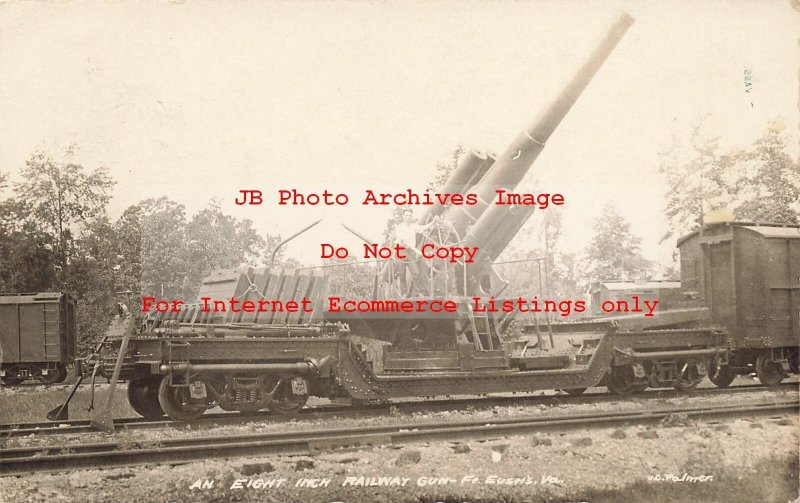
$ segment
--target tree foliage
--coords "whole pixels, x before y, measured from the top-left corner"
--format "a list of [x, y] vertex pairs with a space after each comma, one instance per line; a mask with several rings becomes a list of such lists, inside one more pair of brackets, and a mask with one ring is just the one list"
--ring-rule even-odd
[[738, 175], [733, 183], [731, 191], [735, 199], [734, 216], [737, 220], [793, 224], [797, 224], [800, 210], [800, 162], [788, 155], [786, 140], [781, 133], [782, 128], [774, 122], [764, 135], [749, 148], [734, 154]]
[[606, 205], [601, 214], [595, 221], [591, 243], [585, 252], [586, 258], [586, 270], [589, 283], [601, 280], [633, 281], [648, 276], [651, 272], [653, 264], [642, 256], [640, 249], [641, 239], [632, 233], [630, 223], [618, 214], [617, 210], [612, 205]]
[[232, 217], [222, 213], [218, 202], [212, 200], [206, 208], [197, 213], [187, 225], [185, 233], [186, 245], [187, 272], [185, 296], [194, 296], [201, 281], [211, 270], [236, 267], [243, 264], [254, 264], [265, 255], [269, 243], [255, 231], [250, 220], [239, 221]]
[[[338, 296], [344, 299], [368, 299], [373, 297], [373, 289], [376, 270], [376, 263], [359, 263], [357, 259], [352, 257], [342, 260], [329, 259], [325, 261], [326, 267], [325, 271], [328, 275], [329, 286], [329, 295]], [[383, 266], [386, 262], [380, 261], [377, 266]]]
[[185, 206], [165, 197], [155, 199], [151, 198], [143, 201], [138, 205], [141, 240], [141, 294], [165, 298], [183, 299], [188, 261], [185, 246], [186, 215]]
[[[86, 348], [92, 345], [92, 341], [101, 336], [107, 327], [108, 321], [115, 311], [115, 305], [121, 292], [133, 289], [124, 274], [120, 274], [126, 261], [126, 251], [121, 248], [122, 244], [116, 226], [106, 218], [102, 218], [88, 224], [75, 243], [71, 267], [73, 276], [71, 292], [78, 298], [79, 306], [77, 311], [78, 331], [80, 338], [80, 347]], [[132, 300], [138, 297], [138, 291], [130, 294]]]
[[51, 238], [31, 225], [26, 223], [20, 225], [9, 223], [18, 210], [11, 208], [17, 203], [13, 200], [0, 202], [0, 215], [5, 215], [0, 221], [0, 292], [20, 292], [43, 291], [51, 289], [59, 282], [56, 275], [55, 258], [51, 244]]
[[722, 151], [719, 145], [719, 138], [708, 138], [703, 136], [700, 123], [692, 132], [689, 159], [682, 158], [682, 146], [676, 139], [669, 147], [660, 153], [661, 159], [659, 170], [665, 177], [669, 188], [665, 213], [668, 220], [668, 230], [663, 239], [685, 234], [702, 224], [706, 215], [716, 211], [729, 212], [736, 220], [792, 224], [797, 224], [800, 207], [800, 164], [790, 156], [783, 128], [776, 120], [767, 128], [766, 132], [749, 147], [743, 150]]
[[[104, 167], [90, 172], [71, 160], [75, 151], [71, 147], [60, 161], [40, 149], [36, 150], [20, 171], [20, 183], [10, 184], [7, 175], [0, 173], [0, 189], [11, 187], [11, 196], [0, 200], [0, 291], [11, 292], [68, 291], [78, 299], [79, 345], [84, 348], [103, 333], [112, 314], [120, 292], [129, 292], [133, 311], [138, 310], [137, 302], [141, 295], [193, 300], [201, 281], [212, 269], [244, 265], [265, 266], [281, 236], [259, 234], [249, 220], [239, 220], [224, 214], [215, 200], [189, 220], [184, 206], [165, 197], [145, 200], [128, 208], [115, 220], [108, 219], [106, 211], [110, 190], [114, 183]], [[285, 264], [278, 255], [279, 265]]]
[[543, 212], [535, 213], [527, 224], [501, 256], [497, 268], [501, 275], [510, 284], [503, 296], [529, 298], [535, 296], [542, 298], [550, 297], [566, 299], [579, 297], [582, 293], [579, 279], [578, 262], [575, 254], [563, 251], [560, 242], [563, 230], [561, 209], [551, 208]]
[[[254, 228], [250, 220], [238, 220], [222, 212], [218, 202], [212, 200], [208, 206], [187, 220], [185, 206], [163, 197], [143, 201], [135, 207], [130, 207], [122, 217], [128, 224], [120, 226], [119, 232], [128, 234], [123, 238], [134, 246], [138, 238], [141, 254], [140, 268], [141, 290], [144, 294], [193, 301], [196, 296], [201, 282], [212, 270], [249, 265], [258, 266], [267, 265], [272, 251], [281, 240], [279, 235], [260, 235]], [[278, 253], [276, 266], [285, 265]], [[135, 275], [138, 271], [132, 270], [127, 274]]]
[[70, 262], [75, 233], [95, 219], [102, 217], [105, 213], [113, 183], [106, 167], [99, 167], [89, 173], [80, 165], [70, 161], [74, 153], [74, 147], [69, 147], [65, 154], [65, 161], [57, 161], [51, 155], [40, 148], [35, 150], [20, 172], [22, 181], [14, 185], [18, 196], [15, 211], [18, 221], [34, 227], [45, 238], [50, 241], [56, 262], [61, 271], [63, 284], [68, 285], [70, 274]]

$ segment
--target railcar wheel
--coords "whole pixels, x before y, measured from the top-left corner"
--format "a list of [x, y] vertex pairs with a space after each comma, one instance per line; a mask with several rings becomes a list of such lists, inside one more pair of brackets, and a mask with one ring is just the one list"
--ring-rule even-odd
[[708, 374], [710, 381], [718, 387], [725, 388], [729, 386], [736, 377], [736, 373], [731, 370], [728, 365], [717, 366], [717, 364], [712, 362], [709, 366]]
[[679, 378], [675, 383], [673, 387], [679, 391], [688, 391], [694, 389], [699, 385], [703, 378], [695, 379], [691, 379]]
[[292, 399], [273, 400], [269, 405], [268, 408], [271, 412], [282, 415], [292, 415], [297, 413], [304, 407], [307, 402], [308, 396], [303, 396]]
[[611, 393], [623, 396], [642, 392], [647, 388], [648, 384], [635, 382], [633, 375], [633, 369], [629, 366], [614, 366], [606, 375], [604, 380], [606, 386]]
[[633, 391], [631, 385], [625, 381], [624, 376], [620, 376], [621, 372], [616, 370], [616, 367], [609, 371], [605, 378], [605, 383], [609, 392], [618, 395], [623, 396], [631, 394]]
[[704, 362], [690, 361], [684, 363], [683, 368], [677, 377], [673, 385], [673, 388], [679, 391], [688, 391], [694, 389], [702, 382], [704, 375], [700, 375], [700, 368], [706, 369], [707, 368]]
[[65, 381], [68, 375], [68, 370], [64, 367], [59, 367], [58, 370], [58, 377], [56, 381], [56, 383], [61, 383]]
[[161, 381], [158, 391], [158, 401], [165, 413], [172, 419], [182, 421], [190, 421], [195, 420], [202, 416], [205, 411], [205, 407], [192, 405], [188, 387], [176, 387], [170, 385], [170, 376], [165, 376]]
[[165, 414], [159, 402], [159, 387], [160, 383], [158, 377], [148, 377], [131, 381], [128, 385], [128, 401], [132, 408], [139, 414], [145, 418], [151, 420], [160, 420]]
[[798, 373], [800, 365], [800, 351], [793, 351], [789, 357], [790, 371], [793, 373]]
[[292, 415], [297, 413], [304, 407], [308, 399], [308, 394], [298, 395], [293, 394], [290, 381], [282, 378], [276, 378], [266, 383], [266, 388], [272, 390], [270, 394], [272, 399], [267, 408], [272, 412], [281, 415]]
[[48, 369], [47, 373], [46, 375], [41, 373], [36, 378], [43, 384], [48, 385], [55, 384], [64, 380], [59, 381], [60, 375], [59, 370], [55, 369]]
[[759, 355], [756, 364], [756, 374], [762, 384], [766, 386], [776, 386], [781, 383], [785, 376], [780, 364], [772, 359], [771, 351], [767, 350]]
[[634, 392], [633, 386], [626, 377], [627, 367], [612, 367], [612, 369], [606, 374], [605, 381], [606, 386], [611, 393], [622, 396], [628, 395]]

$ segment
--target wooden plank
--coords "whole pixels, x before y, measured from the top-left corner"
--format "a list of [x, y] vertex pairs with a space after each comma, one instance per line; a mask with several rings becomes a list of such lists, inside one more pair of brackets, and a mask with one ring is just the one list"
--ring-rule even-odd
[[[283, 285], [286, 280], [286, 270], [281, 268], [275, 268], [270, 270], [270, 274], [264, 294], [265, 299], [273, 300], [277, 299], [283, 287]], [[259, 313], [257, 319], [257, 323], [272, 324], [276, 318], [277, 313], [271, 312], [267, 312]]]
[[312, 313], [305, 313], [302, 319], [306, 323], [322, 321], [327, 302], [328, 284], [328, 277], [321, 271], [312, 271], [312, 280], [311, 290], [308, 297], [311, 302], [312, 309]]
[[[291, 298], [293, 300], [300, 304], [302, 300], [308, 293], [311, 281], [311, 270], [304, 270], [302, 271], [298, 271], [296, 286]], [[286, 323], [291, 324], [296, 324], [300, 322], [301, 316], [301, 312], [299, 311], [294, 313], [290, 312], [286, 314]]]
[[[285, 306], [286, 302], [293, 299], [295, 294], [299, 278], [296, 270], [292, 269], [288, 269], [285, 273], [285, 277], [284, 282], [276, 300], [278, 300]], [[282, 312], [276, 313], [273, 319], [273, 323], [285, 323], [288, 317], [288, 313]]]

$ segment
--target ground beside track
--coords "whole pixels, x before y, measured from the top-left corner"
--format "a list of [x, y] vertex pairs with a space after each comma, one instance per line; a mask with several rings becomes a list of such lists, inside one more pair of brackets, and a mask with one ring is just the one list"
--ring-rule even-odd
[[[562, 434], [518, 436], [460, 443], [434, 442], [399, 448], [390, 447], [301, 457], [275, 456], [265, 459], [215, 460], [176, 467], [130, 468], [0, 479], [0, 493], [6, 501], [343, 501], [520, 501], [742, 501], [787, 502], [797, 497], [797, 446], [800, 438], [797, 418], [738, 420], [715, 424], [691, 423], [676, 417], [672, 425], [602, 429]], [[352, 425], [433, 420], [450, 417], [454, 419], [506, 417], [535, 413], [563, 415], [592, 412], [663, 408], [673, 405], [710, 405], [708, 398], [686, 397], [663, 399], [635, 399], [576, 405], [557, 404], [422, 414], [398, 414], [382, 418], [298, 421], [275, 425], [254, 424], [195, 432], [140, 431], [122, 432], [113, 438], [121, 441], [154, 442], [168, 434], [176, 437], [287, 429], [293, 430]], [[398, 477], [409, 479], [405, 487], [375, 487], [345, 486], [348, 477]], [[231, 487], [240, 479], [264, 482], [286, 479], [281, 488], [240, 489]], [[704, 482], [670, 481], [648, 481], [648, 476], [685, 475], [714, 477]], [[715, 398], [713, 404], [734, 404], [754, 398], [749, 393]], [[301, 479], [330, 479], [329, 487], [313, 488], [295, 487]], [[442, 486], [419, 487], [426, 477], [443, 477], [457, 481]], [[765, 400], [797, 396], [794, 390], [778, 390], [762, 395]], [[492, 476], [524, 480], [523, 485], [492, 484]], [[213, 480], [213, 489], [189, 489], [197, 480]]]
[[[433, 442], [399, 448], [390, 447], [298, 457], [281, 456], [227, 460], [214, 460], [175, 467], [147, 467], [81, 471], [68, 474], [0, 478], [0, 493], [7, 502], [71, 501], [140, 501], [266, 501], [351, 502], [374, 501], [494, 501], [517, 502], [558, 501], [735, 501], [788, 502], [797, 497], [797, 472], [798, 418], [739, 419], [717, 423], [693, 423], [677, 419], [666, 425], [518, 436], [457, 443]], [[397, 477], [409, 480], [404, 487], [360, 487], [358, 477]], [[262, 484], [284, 479], [281, 487], [240, 489], [235, 486], [257, 481]], [[328, 479], [330, 486], [317, 488], [297, 487], [298, 481]], [[420, 487], [433, 476], [454, 480], [443, 486]], [[213, 488], [191, 489], [192, 483], [212, 480]], [[686, 473], [686, 481], [648, 481], [648, 477], [683, 478]], [[515, 479], [518, 485], [497, 484], [498, 478]], [[688, 482], [688, 477], [704, 477], [706, 481]]]

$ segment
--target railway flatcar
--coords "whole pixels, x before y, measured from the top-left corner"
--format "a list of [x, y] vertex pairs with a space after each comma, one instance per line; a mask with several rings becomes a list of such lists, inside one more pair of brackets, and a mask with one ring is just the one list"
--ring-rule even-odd
[[26, 380], [36, 379], [45, 384], [62, 383], [67, 376], [67, 368], [75, 358], [77, 335], [76, 311], [74, 299], [67, 293], [36, 293], [34, 294], [10, 294], [0, 295], [0, 349], [2, 349], [2, 360], [0, 364], [0, 382], [6, 386], [18, 384]]

